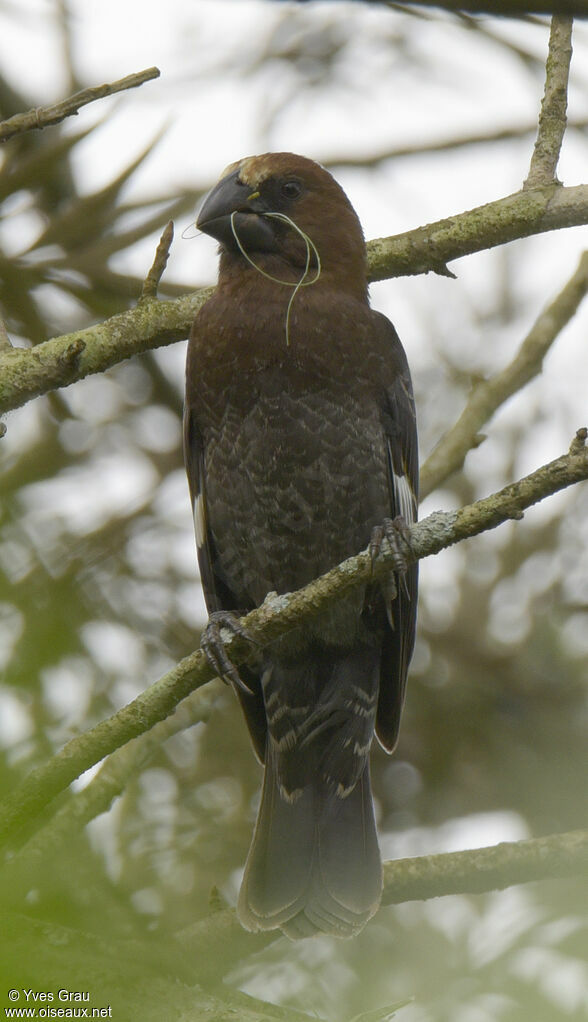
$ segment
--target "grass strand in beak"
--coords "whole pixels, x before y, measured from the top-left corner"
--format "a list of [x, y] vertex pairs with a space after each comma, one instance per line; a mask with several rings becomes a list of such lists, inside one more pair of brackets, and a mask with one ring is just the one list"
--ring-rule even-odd
[[[293, 288], [292, 294], [289, 300], [286, 313], [286, 342], [288, 346], [290, 342], [289, 330], [291, 309], [294, 299], [301, 287], [312, 285], [317, 282], [321, 274], [321, 262], [318, 250], [311, 238], [289, 217], [285, 214], [280, 212], [267, 212], [258, 215], [281, 220], [291, 226], [305, 242], [306, 250], [306, 260], [304, 270], [298, 282], [285, 281], [268, 273], [259, 266], [246, 251], [237, 233], [234, 219], [237, 211], [233, 211], [230, 218], [231, 228], [236, 243], [241, 253], [249, 264], [260, 274], [278, 284]], [[306, 279], [310, 271], [312, 255], [316, 261], [316, 271], [312, 279]]]

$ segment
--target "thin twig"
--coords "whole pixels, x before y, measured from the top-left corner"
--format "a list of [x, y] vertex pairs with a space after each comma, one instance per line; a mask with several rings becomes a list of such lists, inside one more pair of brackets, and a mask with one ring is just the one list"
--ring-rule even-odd
[[[412, 143], [400, 144], [363, 154], [332, 154], [321, 158], [320, 163], [327, 168], [374, 168], [385, 162], [408, 157], [434, 155], [470, 147], [496, 144], [501, 142], [521, 140], [528, 136], [537, 135], [537, 119], [532, 122], [486, 131], [481, 131]], [[583, 131], [588, 127], [588, 117], [577, 117], [568, 121], [568, 129]]]
[[[0, 805], [0, 839], [4, 839], [34, 816], [79, 775], [108, 754], [170, 715], [181, 700], [211, 679], [213, 672], [203, 652], [198, 650], [187, 657], [132, 702], [84, 734], [73, 739], [46, 764], [36, 769]], [[497, 526], [506, 520], [521, 518], [525, 509], [549, 495], [588, 477], [588, 452], [585, 446], [588, 429], [579, 430], [568, 453], [491, 496], [452, 512], [436, 512], [410, 529], [411, 551], [415, 559], [421, 559], [462, 540]], [[246, 632], [260, 647], [313, 618], [354, 587], [384, 576], [393, 564], [393, 551], [389, 557], [384, 550], [376, 566], [367, 550], [344, 562], [300, 591], [280, 596], [271, 593], [260, 607], [240, 620]], [[250, 645], [238, 634], [226, 642], [228, 656], [238, 666], [250, 657]]]
[[60, 122], [69, 116], [76, 115], [81, 107], [102, 98], [119, 92], [137, 87], [160, 76], [158, 67], [151, 67], [142, 71], [128, 75], [117, 81], [87, 88], [51, 106], [35, 108], [16, 115], [0, 123], [0, 142], [4, 142], [18, 134], [35, 129], [41, 129]]
[[566, 126], [567, 95], [570, 65], [572, 53], [572, 18], [555, 14], [552, 19], [547, 60], [545, 85], [538, 125], [538, 130], [528, 176], [524, 184], [524, 189], [546, 186], [553, 183], [559, 184], [556, 174], [557, 166]]
[[422, 499], [439, 486], [442, 481], [462, 466], [468, 452], [481, 442], [480, 429], [506, 400], [521, 389], [541, 371], [543, 361], [550, 347], [561, 331], [577, 310], [588, 289], [588, 251], [582, 255], [576, 271], [557, 297], [544, 309], [532, 327], [511, 363], [493, 377], [476, 384], [463, 411], [455, 424], [441, 439], [421, 468], [420, 481], [420, 491]]
[[[0, 352], [10, 350], [12, 349], [12, 345], [2, 317], [0, 317]], [[7, 428], [4, 422], [0, 421], [0, 440], [6, 433]]]
[[174, 234], [174, 224], [170, 219], [161, 235], [156, 251], [153, 263], [145, 280], [142, 288], [141, 301], [156, 298], [159, 284], [167, 263]]
[[5, 350], [9, 350], [13, 347], [4, 322], [0, 316], [0, 351]]

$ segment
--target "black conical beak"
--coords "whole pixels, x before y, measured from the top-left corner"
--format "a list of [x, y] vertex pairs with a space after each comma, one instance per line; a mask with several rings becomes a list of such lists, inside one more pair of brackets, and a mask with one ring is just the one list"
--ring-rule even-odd
[[236, 251], [240, 249], [235, 234], [245, 251], [277, 251], [277, 246], [273, 221], [263, 216], [265, 209], [258, 192], [240, 180], [238, 169], [219, 181], [206, 197], [197, 219], [196, 225], [198, 229], [217, 239], [222, 245]]

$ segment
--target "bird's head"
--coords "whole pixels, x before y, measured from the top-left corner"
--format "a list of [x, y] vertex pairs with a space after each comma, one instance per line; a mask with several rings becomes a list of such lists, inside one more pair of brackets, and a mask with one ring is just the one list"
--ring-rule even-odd
[[247, 264], [275, 280], [291, 283], [299, 281], [306, 270], [308, 283], [314, 279], [364, 298], [367, 290], [365, 245], [360, 222], [344, 191], [328, 171], [310, 159], [290, 153], [270, 153], [243, 159], [226, 168], [217, 184], [206, 197], [197, 219], [197, 228], [220, 241], [221, 261], [221, 278], [232, 269], [244, 269]]

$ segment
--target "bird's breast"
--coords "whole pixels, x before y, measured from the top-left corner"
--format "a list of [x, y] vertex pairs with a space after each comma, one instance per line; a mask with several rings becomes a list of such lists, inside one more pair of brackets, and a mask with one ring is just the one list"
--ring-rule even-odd
[[370, 309], [354, 300], [317, 294], [296, 296], [291, 313], [289, 339], [285, 333], [286, 301], [261, 301], [256, 309], [248, 296], [241, 307], [227, 302], [222, 289], [203, 307], [196, 320], [189, 347], [187, 374], [187, 397], [202, 440], [207, 516], [215, 551], [214, 569], [243, 608], [260, 603], [270, 589], [283, 593], [300, 587], [368, 544], [372, 527], [389, 513], [386, 446], [380, 419], [379, 400], [388, 353], [378, 350], [378, 335], [371, 330]]
[[232, 591], [248, 596], [247, 602], [259, 603], [270, 590], [289, 591], [301, 586], [368, 543], [372, 526], [385, 517], [387, 505], [386, 456], [376, 415], [353, 397], [319, 387], [301, 392], [291, 388], [291, 381], [279, 386], [279, 373], [275, 371], [259, 385], [254, 399], [243, 403], [227, 401], [221, 421], [206, 434], [205, 465], [207, 512], [222, 572]]

